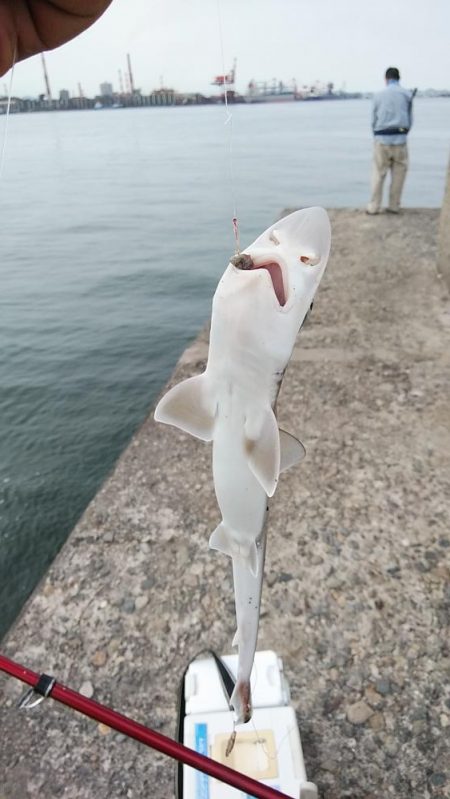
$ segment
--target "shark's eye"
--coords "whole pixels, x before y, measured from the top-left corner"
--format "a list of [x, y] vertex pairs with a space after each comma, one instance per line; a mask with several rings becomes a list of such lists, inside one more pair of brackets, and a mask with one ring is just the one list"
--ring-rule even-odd
[[303, 255], [299, 256], [299, 260], [303, 263], [307, 265], [315, 266], [319, 263], [320, 259], [316, 254], [311, 254], [307, 255]]

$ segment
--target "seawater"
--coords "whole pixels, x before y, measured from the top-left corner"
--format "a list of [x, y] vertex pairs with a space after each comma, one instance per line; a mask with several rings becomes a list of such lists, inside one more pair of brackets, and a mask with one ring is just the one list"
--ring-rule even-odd
[[[10, 117], [4, 173], [0, 185], [0, 635], [4, 633], [153, 403], [182, 351], [208, 317], [213, 290], [234, 248], [231, 221], [235, 196], [243, 246], [270, 224], [282, 208], [314, 205], [359, 207], [367, 202], [371, 152], [370, 102], [354, 101], [274, 104], [233, 107], [233, 182], [230, 178], [230, 130], [223, 107], [150, 108], [20, 115]], [[410, 139], [411, 166], [404, 195], [405, 206], [440, 206], [443, 194], [450, 124], [450, 100], [432, 99], [415, 102], [415, 124]], [[5, 120], [0, 117], [0, 140]]]

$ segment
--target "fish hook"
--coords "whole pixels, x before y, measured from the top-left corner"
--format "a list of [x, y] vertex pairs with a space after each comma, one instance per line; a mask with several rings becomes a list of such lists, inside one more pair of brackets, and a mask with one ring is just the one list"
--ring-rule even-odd
[[235, 728], [235, 724], [233, 721], [233, 730], [228, 741], [227, 746], [225, 752], [225, 756], [228, 758], [231, 753], [234, 747], [237, 733]]

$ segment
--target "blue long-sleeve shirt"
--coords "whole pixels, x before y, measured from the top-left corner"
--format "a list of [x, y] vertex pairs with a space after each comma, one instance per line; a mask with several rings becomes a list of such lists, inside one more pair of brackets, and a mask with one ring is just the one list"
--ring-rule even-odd
[[[409, 130], [412, 125], [412, 93], [401, 86], [398, 81], [390, 80], [385, 89], [381, 91], [374, 96], [372, 113], [372, 128], [374, 132], [378, 130], [389, 128], [405, 128]], [[375, 136], [375, 140], [383, 144], [394, 145], [404, 144], [406, 141], [406, 134], [394, 134], [392, 135], [379, 135]]]

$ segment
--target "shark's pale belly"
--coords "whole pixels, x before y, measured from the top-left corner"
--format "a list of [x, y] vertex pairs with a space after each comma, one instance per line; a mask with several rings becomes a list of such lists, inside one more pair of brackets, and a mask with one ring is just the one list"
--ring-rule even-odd
[[229, 530], [233, 530], [233, 535], [245, 542], [253, 541], [259, 538], [264, 524], [267, 506], [267, 497], [263, 489], [249, 467], [244, 428], [245, 420], [243, 412], [238, 408], [230, 408], [227, 416], [219, 415], [213, 447], [213, 469], [215, 490], [223, 521]]

